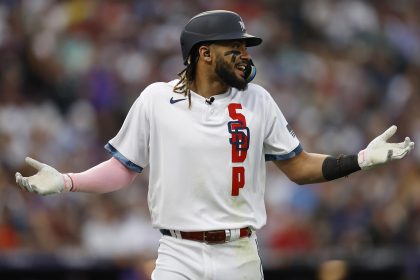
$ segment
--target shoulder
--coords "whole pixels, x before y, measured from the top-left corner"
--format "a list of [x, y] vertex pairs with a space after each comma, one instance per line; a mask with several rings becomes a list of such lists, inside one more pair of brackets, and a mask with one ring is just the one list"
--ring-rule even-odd
[[258, 97], [259, 98], [267, 98], [271, 96], [269, 92], [263, 87], [260, 85], [252, 83], [250, 83], [248, 84], [248, 88], [246, 91], [253, 95]]
[[273, 100], [271, 94], [263, 87], [257, 84], [253, 83], [248, 83], [248, 88], [244, 91], [244, 95], [255, 102], [269, 103]]
[[149, 96], [149, 95], [153, 96], [154, 95], [155, 96], [163, 94], [167, 94], [173, 89], [172, 82], [156, 82], [149, 85], [142, 91], [140, 95]]
[[173, 94], [173, 81], [169, 82], [155, 82], [149, 85], [141, 92], [137, 98], [138, 103], [139, 102], [153, 102], [160, 99], [168, 97], [172, 92]]

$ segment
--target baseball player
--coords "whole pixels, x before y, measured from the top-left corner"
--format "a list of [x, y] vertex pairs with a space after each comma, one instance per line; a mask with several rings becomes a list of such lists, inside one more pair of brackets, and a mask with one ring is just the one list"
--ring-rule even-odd
[[367, 169], [405, 156], [415, 145], [408, 137], [401, 143], [386, 142], [397, 130], [397, 126], [392, 126], [357, 154], [334, 157], [304, 151], [298, 139], [271, 96], [263, 87], [250, 82], [255, 75], [256, 69], [246, 48], [262, 44], [262, 39], [247, 33], [240, 15], [230, 11], [216, 10], [195, 15], [186, 25], [180, 37], [183, 60], [186, 67], [179, 75], [179, 79], [168, 82], [157, 82], [146, 87], [133, 104], [118, 134], [105, 145], [105, 149], [112, 155], [110, 159], [86, 171], [79, 173], [61, 173], [52, 167], [27, 157], [25, 161], [39, 171], [34, 175], [27, 178], [16, 172], [16, 183], [25, 190], [43, 195], [71, 191], [101, 193], [113, 191], [128, 185], [146, 166], [150, 166], [148, 201], [152, 223], [162, 234], [155, 268], [151, 279], [161, 280], [174, 279], [263, 279], [262, 265], [258, 254], [256, 231], [266, 223], [264, 196], [266, 173], [266, 161], [271, 161], [295, 183], [304, 184], [333, 180], [350, 174], [361, 169]]

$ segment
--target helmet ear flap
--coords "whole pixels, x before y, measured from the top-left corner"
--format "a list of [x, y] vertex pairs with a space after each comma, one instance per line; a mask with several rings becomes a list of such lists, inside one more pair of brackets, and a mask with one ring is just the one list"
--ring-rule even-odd
[[254, 65], [252, 60], [249, 60], [246, 67], [244, 72], [245, 78], [247, 82], [248, 83], [252, 81], [255, 77], [257, 72], [255, 65]]

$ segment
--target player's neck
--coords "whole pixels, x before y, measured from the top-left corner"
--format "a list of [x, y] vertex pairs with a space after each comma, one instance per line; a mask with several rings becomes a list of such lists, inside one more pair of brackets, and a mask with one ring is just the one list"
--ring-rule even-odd
[[229, 88], [229, 86], [219, 80], [209, 78], [209, 75], [201, 75], [197, 73], [196, 78], [190, 85], [190, 89], [200, 95], [206, 98], [208, 98], [212, 96], [225, 93]]

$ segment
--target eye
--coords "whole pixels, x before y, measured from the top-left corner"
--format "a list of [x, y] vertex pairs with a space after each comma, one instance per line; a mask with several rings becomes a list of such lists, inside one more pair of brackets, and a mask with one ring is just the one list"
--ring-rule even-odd
[[244, 44], [244, 43], [240, 41], [235, 41], [237, 42], [232, 42], [231, 47], [232, 48], [236, 50], [246, 51], [247, 49], [246, 44]]
[[236, 49], [237, 49], [241, 48], [241, 44], [239, 43], [235, 43], [237, 42], [233, 43], [232, 47]]

